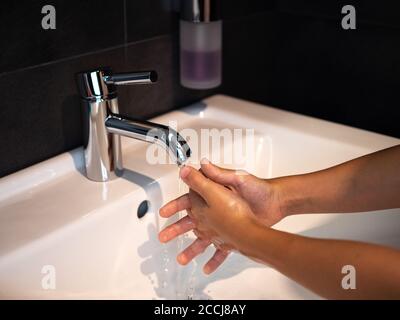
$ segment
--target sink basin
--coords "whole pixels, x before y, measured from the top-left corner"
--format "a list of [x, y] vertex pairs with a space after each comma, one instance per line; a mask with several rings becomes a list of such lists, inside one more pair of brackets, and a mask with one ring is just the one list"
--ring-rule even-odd
[[[44, 299], [225, 299], [319, 299], [315, 295], [269, 267], [254, 262], [236, 253], [232, 254], [219, 270], [210, 276], [202, 275], [201, 267], [212, 252], [208, 252], [185, 268], [175, 262], [175, 255], [193, 239], [191, 234], [163, 246], [157, 241], [157, 233], [169, 221], [159, 218], [158, 211], [160, 205], [188, 191], [185, 185], [179, 181], [177, 167], [173, 164], [148, 164], [148, 150], [162, 154], [163, 150], [151, 150], [146, 143], [122, 138], [125, 175], [114, 181], [103, 183], [90, 182], [83, 174], [83, 157], [81, 149], [77, 149], [0, 179], [0, 298]], [[325, 168], [362, 155], [400, 143], [398, 139], [303, 116], [221, 95], [217, 95], [186, 108], [168, 113], [151, 120], [168, 125], [175, 121], [179, 131], [190, 136], [189, 143], [194, 150], [193, 165], [197, 165], [199, 158], [206, 156], [226, 167], [238, 167], [264, 178], [303, 173]], [[278, 229], [315, 237], [354, 239], [389, 245], [400, 248], [400, 209], [376, 213], [336, 215], [301, 215], [288, 218], [274, 227]], [[200, 148], [201, 142], [189, 135], [195, 132], [199, 135], [205, 129], [216, 135], [222, 131], [234, 137], [233, 141], [221, 139], [221, 144]], [[149, 207], [143, 218], [138, 218], [138, 207], [144, 208]], [[243, 156], [227, 161], [225, 156], [233, 153]], [[244, 129], [245, 134], [234, 136], [235, 129]], [[253, 147], [248, 150], [242, 147], [249, 144]]]

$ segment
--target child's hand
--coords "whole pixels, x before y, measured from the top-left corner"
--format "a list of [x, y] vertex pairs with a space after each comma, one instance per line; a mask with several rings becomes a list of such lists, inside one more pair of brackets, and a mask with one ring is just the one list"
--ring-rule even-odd
[[285, 214], [281, 209], [278, 192], [274, 186], [272, 180], [264, 180], [243, 171], [231, 170], [218, 167], [204, 158], [201, 163], [201, 171], [206, 177], [219, 184], [226, 186], [241, 197], [247, 202], [258, 219], [265, 225], [269, 227], [275, 224], [284, 218]]
[[190, 189], [189, 193], [167, 204], [159, 210], [162, 217], [169, 217], [182, 210], [187, 210], [188, 215], [177, 222], [167, 227], [159, 233], [160, 242], [167, 242], [184, 233], [193, 229], [198, 238], [178, 256], [178, 262], [185, 265], [198, 255], [204, 251], [209, 245], [213, 244], [217, 247], [217, 251], [204, 268], [204, 273], [211, 273], [224, 261], [227, 256], [230, 249], [239, 249], [240, 242], [251, 232], [250, 226], [255, 224], [256, 218], [249, 205], [238, 194], [227, 188], [214, 182], [207, 178], [199, 171], [190, 167], [183, 167], [180, 173], [182, 179], [188, 185]]
[[[178, 256], [178, 262], [185, 265], [202, 252], [212, 243], [217, 247], [217, 251], [204, 268], [205, 273], [211, 273], [225, 260], [231, 248], [240, 250], [240, 245], [251, 230], [252, 226], [261, 222], [269, 226], [280, 220], [281, 216], [279, 209], [279, 205], [272, 201], [268, 204], [270, 198], [273, 194], [272, 189], [267, 182], [247, 174], [238, 175], [233, 171], [219, 168], [207, 162], [202, 162], [202, 173], [190, 167], [186, 167], [181, 170], [181, 176], [183, 180], [191, 189], [189, 193], [167, 204], [160, 209], [160, 216], [169, 217], [182, 210], [187, 210], [188, 215], [160, 232], [160, 241], [167, 242], [184, 233], [193, 230], [198, 239]], [[207, 176], [213, 178], [207, 180]]]

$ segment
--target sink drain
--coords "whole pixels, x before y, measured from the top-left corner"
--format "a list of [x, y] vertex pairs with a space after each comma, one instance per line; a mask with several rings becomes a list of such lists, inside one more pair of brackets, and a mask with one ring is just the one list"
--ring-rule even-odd
[[148, 200], [145, 200], [141, 202], [137, 210], [137, 217], [140, 219], [144, 217], [147, 213], [150, 205]]

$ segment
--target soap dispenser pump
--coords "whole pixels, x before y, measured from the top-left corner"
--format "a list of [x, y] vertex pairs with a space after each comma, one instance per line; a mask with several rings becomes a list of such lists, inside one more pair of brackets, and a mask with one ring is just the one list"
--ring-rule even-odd
[[222, 23], [220, 11], [220, 0], [181, 0], [180, 21], [180, 77], [182, 86], [193, 89], [209, 89], [217, 87], [221, 84], [222, 76]]

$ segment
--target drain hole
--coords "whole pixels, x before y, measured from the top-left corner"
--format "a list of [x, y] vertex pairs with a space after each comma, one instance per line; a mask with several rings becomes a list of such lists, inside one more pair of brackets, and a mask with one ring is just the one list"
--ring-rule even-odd
[[147, 213], [150, 205], [148, 200], [143, 200], [145, 201], [142, 201], [137, 210], [137, 217], [140, 219], [144, 217]]

